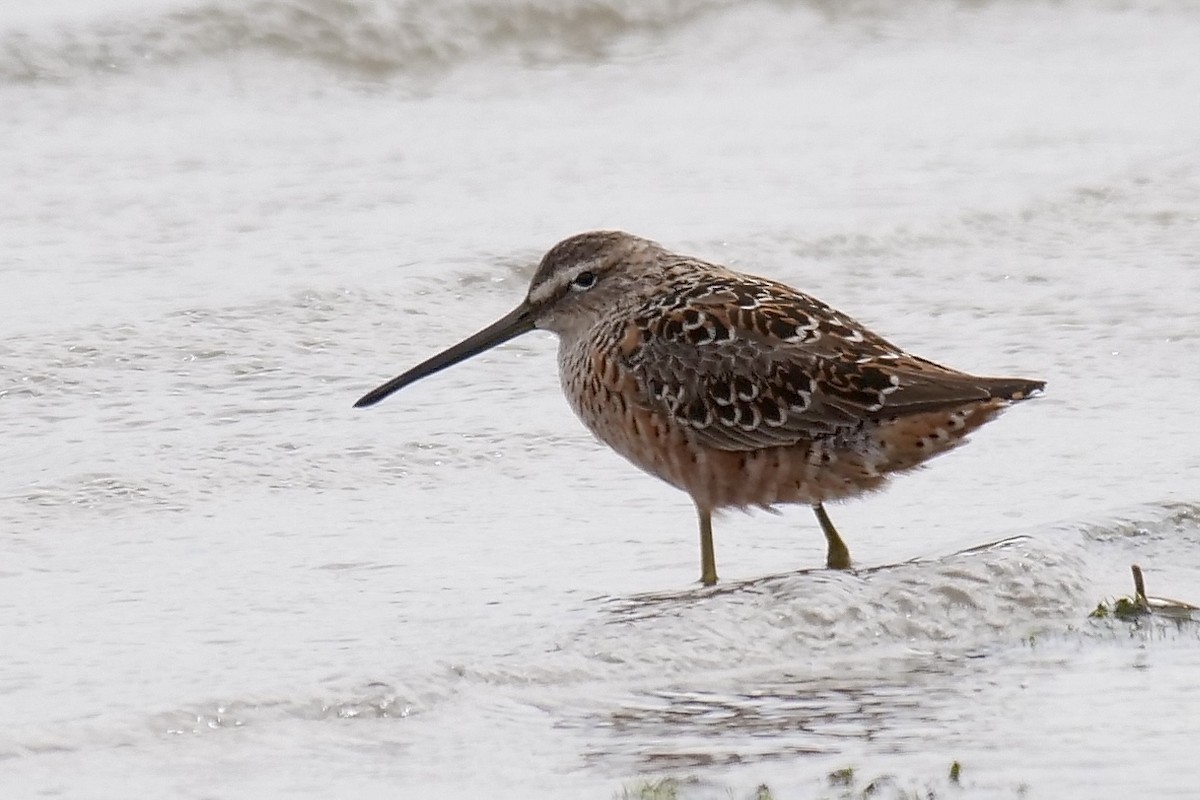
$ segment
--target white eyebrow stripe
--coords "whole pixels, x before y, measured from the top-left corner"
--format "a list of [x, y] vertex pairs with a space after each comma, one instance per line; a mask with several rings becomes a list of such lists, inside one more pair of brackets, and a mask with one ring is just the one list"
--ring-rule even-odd
[[561, 291], [564, 284], [565, 275], [560, 273], [543, 282], [537, 286], [532, 288], [529, 293], [529, 300], [532, 305], [541, 305], [556, 295]]
[[528, 297], [530, 303], [536, 305], [543, 304], [559, 294], [580, 274], [585, 271], [596, 271], [601, 263], [601, 259], [597, 258], [576, 263], [556, 274], [530, 290]]

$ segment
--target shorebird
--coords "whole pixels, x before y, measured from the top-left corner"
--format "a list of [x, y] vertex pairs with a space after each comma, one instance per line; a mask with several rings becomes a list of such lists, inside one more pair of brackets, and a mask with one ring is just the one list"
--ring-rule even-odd
[[495, 323], [365, 394], [355, 405], [368, 407], [410, 384], [534, 329], [548, 330], [559, 336], [558, 359], [562, 388], [573, 410], [597, 438], [645, 471], [690, 494], [699, 516], [702, 584], [717, 583], [711, 516], [718, 509], [810, 504], [827, 541], [827, 568], [851, 569], [850, 552], [830, 520], [823, 504], [879, 489], [891, 475], [909, 470], [963, 442], [965, 436], [1007, 407], [1043, 389], [1040, 379], [976, 377], [907, 353], [830, 306], [787, 285], [672, 252], [652, 241], [619, 231], [594, 231], [571, 236], [552, 247], [540, 261], [523, 302]]

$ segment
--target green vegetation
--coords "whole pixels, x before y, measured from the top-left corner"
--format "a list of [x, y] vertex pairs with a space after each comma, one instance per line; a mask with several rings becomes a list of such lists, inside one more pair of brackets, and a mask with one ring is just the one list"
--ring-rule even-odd
[[1133, 621], [1150, 613], [1150, 609], [1136, 598], [1130, 597], [1119, 597], [1109, 601], [1101, 601], [1088, 617], [1095, 619], [1103, 619], [1111, 617], [1124, 621]]
[[1147, 597], [1142, 571], [1138, 565], [1131, 565], [1134, 582], [1134, 594], [1100, 602], [1088, 617], [1095, 619], [1105, 619], [1110, 617], [1127, 622], [1137, 622], [1140, 618], [1153, 614], [1159, 614], [1181, 620], [1195, 619], [1194, 612], [1200, 612], [1200, 608], [1182, 601]]
[[847, 767], [832, 771], [828, 776], [828, 781], [831, 786], [840, 787], [848, 787], [853, 785], [855, 780], [855, 772], [853, 767]]
[[674, 778], [661, 778], [661, 779], [645, 781], [631, 789], [626, 787], [618, 797], [622, 800], [678, 800], [679, 794], [680, 781]]
[[[961, 762], [953, 760], [942, 778], [918, 784], [903, 785], [895, 776], [884, 774], [864, 782], [855, 766], [848, 766], [828, 772], [825, 781], [828, 788], [802, 800], [963, 800], [970, 797], [968, 789], [962, 785], [963, 769]], [[682, 779], [666, 777], [646, 780], [624, 788], [614, 796], [614, 800], [684, 800], [693, 795], [692, 788], [698, 789], [694, 796], [712, 797], [713, 786], [702, 786], [698, 778]], [[759, 784], [750, 795], [726, 788], [723, 793], [731, 800], [776, 800], [772, 790], [765, 784]], [[1021, 798], [1027, 793], [1027, 786], [1014, 787], [1013, 798]]]

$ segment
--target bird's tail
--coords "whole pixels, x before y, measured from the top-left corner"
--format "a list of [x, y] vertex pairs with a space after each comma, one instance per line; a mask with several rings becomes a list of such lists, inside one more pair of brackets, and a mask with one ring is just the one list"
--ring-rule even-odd
[[980, 382], [992, 398], [1012, 402], [1022, 401], [1042, 392], [1045, 386], [1045, 381], [1021, 378], [980, 378]]

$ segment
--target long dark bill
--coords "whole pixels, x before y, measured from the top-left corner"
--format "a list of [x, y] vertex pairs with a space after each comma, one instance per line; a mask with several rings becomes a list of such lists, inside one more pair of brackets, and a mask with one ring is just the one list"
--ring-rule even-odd
[[494, 323], [463, 341], [432, 357], [411, 369], [367, 393], [353, 405], [357, 408], [371, 406], [411, 383], [449, 367], [534, 329], [533, 313], [523, 301], [517, 308]]

